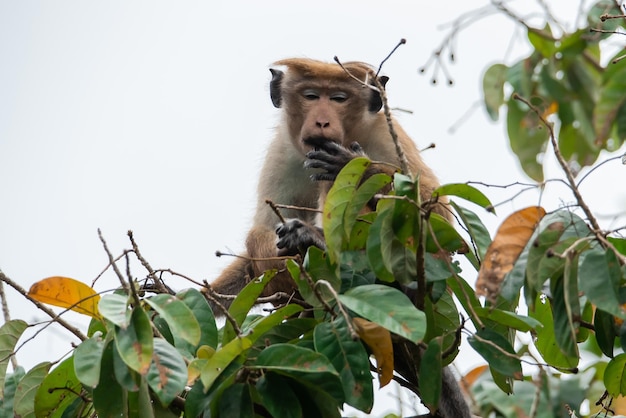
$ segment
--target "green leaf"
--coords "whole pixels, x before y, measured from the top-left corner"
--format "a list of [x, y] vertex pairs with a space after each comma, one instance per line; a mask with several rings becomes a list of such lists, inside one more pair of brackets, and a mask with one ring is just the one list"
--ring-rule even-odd
[[266, 369], [285, 372], [289, 371], [293, 371], [305, 373], [329, 373], [339, 377], [338, 373], [330, 361], [323, 355], [312, 350], [290, 344], [275, 344], [261, 351], [254, 366]]
[[424, 352], [420, 364], [420, 397], [423, 403], [432, 411], [436, 410], [439, 404], [442, 388], [442, 362], [441, 343], [438, 339], [434, 339], [429, 342], [427, 349]]
[[598, 101], [594, 109], [593, 118], [593, 124], [596, 134], [595, 144], [605, 144], [608, 138], [620, 108], [626, 103], [626, 94], [623, 93], [626, 91], [626, 66], [622, 66], [622, 68], [617, 72], [600, 88]]
[[218, 350], [216, 352], [207, 362], [203, 368], [202, 367], [200, 378], [203, 384], [205, 391], [209, 389], [215, 381], [229, 364], [237, 357], [246, 350], [251, 347], [252, 343], [249, 338], [241, 337], [243, 338], [235, 338]]
[[570, 368], [575, 368], [578, 364], [579, 358], [576, 356], [567, 356], [559, 347], [555, 339], [554, 324], [550, 300], [542, 295], [538, 295], [534, 305], [534, 311], [530, 311], [530, 316], [542, 323], [543, 327], [536, 328], [536, 333], [535, 346], [546, 362], [554, 367], [565, 369]]
[[243, 364], [235, 360], [226, 367], [217, 378], [209, 389], [206, 392], [200, 379], [195, 383], [187, 394], [185, 402], [185, 417], [217, 416], [219, 407], [218, 403], [224, 391], [236, 381], [240, 374]]
[[[565, 210], [559, 211], [545, 215], [540, 222], [515, 264], [513, 269], [505, 278], [502, 288], [502, 296], [509, 300], [516, 298], [522, 285], [526, 282], [524, 290], [527, 304], [532, 307], [538, 294], [542, 288], [542, 284], [549, 278], [561, 275], [564, 267], [564, 261], [559, 257], [552, 257], [548, 255], [548, 250], [555, 254], [559, 254], [575, 241], [589, 235], [589, 229], [585, 222], [575, 214]], [[576, 247], [580, 250], [585, 244], [581, 241]]]
[[511, 148], [518, 158], [524, 171], [529, 177], [538, 182], [543, 182], [543, 167], [541, 163], [537, 161], [537, 156], [544, 152], [547, 142], [549, 136], [549, 132], [539, 119], [536, 114], [529, 109], [526, 105], [518, 103], [516, 99], [510, 98], [507, 103], [507, 131], [510, 142]]
[[312, 350], [290, 344], [275, 344], [265, 349], [258, 355], [255, 367], [274, 371], [289, 376], [310, 389], [318, 390], [326, 393], [332, 397], [340, 406], [344, 399], [344, 394], [339, 375], [330, 361], [323, 355]]
[[595, 309], [593, 325], [594, 323], [595, 338], [600, 349], [603, 354], [610, 358], [614, 356], [615, 339], [617, 335], [614, 319], [612, 315], [599, 309]]
[[315, 328], [314, 335], [315, 350], [328, 358], [339, 373], [343, 387], [346, 403], [366, 413], [370, 412], [374, 402], [372, 378], [368, 355], [361, 342], [352, 340], [344, 319], [321, 323]]
[[143, 300], [162, 317], [167, 323], [172, 333], [176, 338], [180, 338], [195, 346], [200, 342], [201, 331], [199, 325], [190, 308], [182, 301], [172, 295], [164, 294], [159, 294]]
[[38, 388], [46, 376], [51, 365], [49, 362], [43, 362], [38, 364], [26, 373], [19, 383], [16, 390], [14, 398], [14, 411], [16, 417], [25, 418], [34, 418], [35, 416], [34, 403]]
[[[310, 246], [305, 255], [303, 263], [304, 268], [314, 285], [321, 280], [328, 282], [335, 291], [339, 291], [341, 284], [341, 279], [339, 273], [339, 266], [331, 262], [326, 252], [316, 247]], [[315, 307], [320, 307], [322, 304], [313, 290], [310, 283], [305, 276], [301, 275], [300, 268], [294, 261], [288, 259], [287, 266], [298, 287], [298, 289], [305, 301]], [[326, 286], [322, 285], [317, 285], [318, 293], [326, 303], [334, 300], [334, 296]]]
[[328, 193], [324, 206], [323, 221], [323, 229], [329, 256], [334, 263], [337, 260], [344, 243], [348, 241], [349, 235], [344, 227], [345, 213], [354, 196], [356, 188], [366, 170], [372, 162], [365, 157], [359, 157], [353, 159], [341, 170]]
[[[515, 357], [515, 352], [509, 341], [499, 334], [489, 329], [483, 329], [478, 331], [475, 335], [468, 337], [468, 342], [488, 363], [491, 368], [504, 375], [518, 379], [523, 378], [520, 360]], [[510, 355], [504, 354], [509, 353]]]
[[279, 418], [301, 418], [303, 414], [298, 398], [292, 389], [292, 382], [288, 379], [275, 373], [270, 372], [262, 375], [262, 377], [257, 381], [256, 388], [259, 394], [263, 404], [269, 412], [272, 417]]
[[460, 327], [460, 322], [459, 313], [455, 302], [451, 294], [444, 292], [435, 304], [430, 298], [426, 298], [424, 310], [427, 320], [427, 332], [423, 341], [430, 341], [438, 337], [443, 337], [439, 344], [441, 347], [441, 351], [446, 351], [455, 350], [444, 359], [446, 363], [450, 363], [454, 358], [458, 352], [458, 346], [461, 341], [457, 341], [456, 332]]
[[102, 316], [114, 324], [121, 328], [125, 328], [129, 325], [131, 318], [131, 312], [128, 308], [128, 296], [114, 293], [112, 294], [105, 295], [99, 300], [98, 309]]
[[[565, 229], [566, 225], [562, 221], [557, 221], [544, 226], [541, 222], [537, 229], [539, 233], [529, 248], [528, 258], [526, 270], [527, 283], [534, 291], [538, 292], [542, 289], [544, 282], [554, 276], [544, 267], [544, 272], [540, 272], [540, 262], [546, 255], [548, 250], [559, 241]], [[557, 263], [560, 268], [565, 262], [558, 257], [554, 257], [550, 256], [548, 262]]]
[[608, 241], [612, 244], [619, 253], [623, 255], [626, 255], [626, 239], [622, 238], [612, 237], [607, 237]]
[[93, 404], [97, 412], [99, 417], [123, 417], [126, 410], [126, 399], [125, 392], [117, 381], [115, 376], [113, 360], [114, 344], [110, 343], [105, 346], [102, 358], [100, 380], [93, 392]]
[[187, 367], [182, 357], [174, 347], [162, 339], [159, 338], [154, 340], [154, 350], [150, 367], [146, 377], [149, 386], [164, 406], [169, 405], [175, 397], [183, 391], [187, 382]]
[[550, 40], [546, 35], [551, 35], [551, 31], [550, 27], [547, 23], [542, 30], [538, 30], [534, 29], [532, 30], [528, 30], [527, 33], [528, 39], [536, 51], [540, 52], [543, 57], [548, 58], [552, 58], [555, 53], [557, 48], [554, 41]]
[[613, 357], [613, 350], [615, 347], [615, 339], [617, 336], [617, 331], [615, 328], [614, 316], [600, 309], [596, 309], [593, 319], [593, 325], [597, 342], [600, 349], [604, 355], [610, 358]]
[[339, 296], [340, 301], [351, 310], [364, 318], [376, 323], [396, 334], [402, 336], [415, 343], [419, 343], [423, 339], [426, 329], [426, 319], [424, 313], [415, 308], [409, 298], [397, 289], [388, 286], [376, 284], [372, 285], [365, 285], [354, 288]]
[[432, 193], [433, 197], [440, 196], [457, 196], [482, 207], [491, 212], [495, 213], [493, 206], [489, 199], [479, 190], [474, 187], [464, 183], [454, 183], [443, 185], [435, 189]]
[[[543, 59], [540, 54], [535, 53], [530, 56], [521, 60], [509, 67], [506, 75], [507, 79], [506, 81], [512, 85], [514, 91], [521, 95], [523, 97], [530, 97], [532, 94], [532, 81], [533, 71], [538, 62]], [[507, 104], [507, 111], [509, 111], [508, 106]]]
[[128, 398], [128, 416], [130, 417], [155, 418], [155, 409], [159, 406], [155, 403], [153, 404], [151, 400], [148, 385], [144, 378], [141, 381], [138, 390], [127, 394]]
[[[595, 3], [588, 12], [587, 18], [588, 26], [591, 28], [600, 28], [608, 32], [616, 31], [620, 26], [620, 19], [609, 19], [605, 21], [602, 21], [601, 16], [605, 14], [614, 15], [622, 15], [620, 9], [616, 7], [615, 2], [608, 0], [600, 0]], [[595, 33], [598, 41], [612, 36], [612, 33]]]
[[[359, 214], [376, 193], [378, 193], [386, 186], [391, 183], [392, 178], [388, 175], [384, 173], [377, 173], [366, 179], [358, 188], [348, 203], [344, 213], [344, 217], [343, 226], [344, 224], [345, 239], [350, 238]], [[343, 242], [342, 249], [346, 249], [346, 241]]]
[[504, 103], [504, 84], [506, 80], [506, 76], [509, 68], [503, 64], [498, 63], [489, 67], [483, 76], [483, 98], [486, 110], [492, 120], [497, 122], [499, 115], [499, 109]]
[[442, 249], [451, 252], [468, 249], [467, 245], [456, 229], [444, 218], [440, 215], [436, 213], [431, 213], [428, 220], [430, 228], [427, 235], [426, 250], [431, 253], [437, 253]]
[[[64, 411], [72, 405], [75, 401], [79, 400], [81, 405], [85, 404], [79, 396], [82, 390], [82, 386], [74, 372], [74, 357], [69, 357], [52, 370], [45, 378], [37, 390], [34, 401], [36, 417], [49, 417], [60, 416], [59, 412]], [[98, 358], [97, 369], [100, 366]]]
[[416, 281], [417, 275], [416, 257], [415, 252], [406, 247], [398, 240], [395, 238], [392, 242], [391, 251], [391, 257], [389, 262], [392, 273], [396, 281], [404, 285], [407, 285]]
[[605, 370], [603, 379], [606, 389], [613, 397], [617, 397], [620, 395], [626, 395], [626, 353], [623, 353], [610, 360]]
[[391, 272], [390, 261], [392, 253], [391, 250], [394, 238], [394, 232], [392, 226], [394, 207], [394, 202], [390, 200], [380, 200], [377, 207], [378, 215], [374, 221], [370, 228], [366, 249], [367, 257], [373, 271], [380, 280], [387, 282], [393, 282], [395, 279]]
[[[482, 306], [476, 295], [474, 290], [464, 279], [457, 275], [447, 280], [447, 284], [454, 294], [465, 311], [470, 312], [480, 309]], [[480, 328], [481, 324], [476, 323], [472, 315], [470, 315], [475, 327]]]
[[[199, 343], [194, 347], [192, 351], [187, 347], [191, 354], [195, 354], [195, 350], [200, 346], [205, 345], [216, 349], [218, 342], [218, 334], [217, 327], [214, 315], [205, 297], [196, 289], [190, 288], [177, 293], [176, 297], [183, 301], [191, 310], [193, 315], [196, 319], [200, 327], [201, 334]], [[178, 348], [185, 343], [182, 341], [175, 346]]]
[[[488, 230], [477, 215], [473, 212], [456, 204], [456, 203], [450, 200], [450, 205], [454, 208], [458, 215], [460, 220], [465, 227], [476, 249], [478, 258], [482, 260], [488, 248], [492, 241], [490, 234]], [[474, 267], [478, 270], [478, 265]]]
[[125, 364], [132, 369], [143, 375], [147, 373], [151, 362], [153, 347], [153, 335], [150, 321], [145, 311], [140, 307], [135, 307], [132, 312], [130, 323], [126, 329], [115, 327], [115, 343], [118, 351]]
[[[313, 318], [292, 318], [271, 328], [257, 339], [256, 344], [257, 348], [262, 349], [269, 345], [293, 341], [299, 339], [305, 334], [311, 334], [318, 321]], [[258, 327], [262, 327], [261, 323]]]
[[224, 390], [223, 394], [219, 402], [219, 417], [228, 417], [251, 418], [255, 416], [253, 408], [253, 405], [248, 385], [241, 383], [235, 383]]
[[524, 332], [528, 332], [542, 327], [543, 326], [541, 322], [534, 318], [517, 314], [516, 313], [489, 307], [487, 308], [481, 308], [476, 310], [476, 313], [482, 318], [486, 318], [510, 328]]
[[[276, 274], [276, 271], [267, 271], [261, 275], [261, 276], [250, 281], [242, 290], [233, 301], [229, 309], [229, 313], [239, 326], [241, 326], [248, 313], [269, 282]], [[236, 334], [230, 321], [226, 321], [223, 331], [222, 344], [226, 344], [235, 338]]]
[[254, 343], [260, 338], [264, 337], [265, 333], [269, 332], [289, 318], [303, 310], [301, 306], [294, 304], [289, 304], [274, 311], [269, 316], [263, 316], [244, 327], [243, 331], [248, 334], [248, 338]]
[[[133, 370], [125, 363], [115, 345], [112, 351], [112, 359], [114, 375], [117, 382], [125, 391], [135, 392], [140, 390], [141, 376], [139, 373]], [[104, 344], [107, 344], [106, 340]], [[103, 372], [101, 369], [101, 375]]]
[[22, 320], [11, 320], [0, 326], [0, 399], [4, 399], [4, 387], [6, 372], [11, 355], [14, 351], [17, 342], [28, 326], [26, 322]]
[[620, 303], [619, 292], [619, 287], [622, 276], [618, 260], [613, 252], [598, 248], [594, 248], [584, 253], [580, 263], [578, 275], [579, 280], [578, 285], [580, 289], [597, 308], [623, 319], [626, 319], [626, 313]]
[[432, 283], [445, 280], [462, 271], [458, 266], [458, 262], [446, 259], [442, 259], [436, 255], [429, 253], [424, 253], [425, 269], [425, 275], [427, 283]]
[[[575, 286], [571, 289], [566, 288], [564, 283], [565, 279], [561, 277], [551, 280], [552, 306], [553, 312], [555, 340], [566, 357], [579, 357], [578, 347], [576, 340], [577, 325], [575, 326], [573, 322], [572, 315], [571, 298], [566, 296], [569, 292], [576, 291], [576, 297], [575, 301], [578, 312], [576, 317], [580, 318], [580, 308], [578, 301], [577, 287]], [[574, 285], [576, 279], [574, 276]]]
[[10, 418], [14, 417], [14, 409], [13, 411], [14, 403], [14, 397], [19, 383], [25, 374], [24, 369], [19, 365], [13, 373], [7, 375], [4, 384], [4, 393], [0, 401], [0, 418]]
[[74, 349], [74, 371], [79, 381], [87, 387], [95, 388], [100, 380], [100, 375], [101, 371], [100, 366], [105, 345], [105, 343], [101, 338], [100, 334], [96, 334], [91, 338], [84, 341]]
[[369, 284], [374, 284], [377, 279], [369, 264], [366, 253], [363, 251], [345, 251], [341, 253], [340, 268], [340, 273], [342, 285], [339, 293], [344, 293], [349, 289], [360, 285]]

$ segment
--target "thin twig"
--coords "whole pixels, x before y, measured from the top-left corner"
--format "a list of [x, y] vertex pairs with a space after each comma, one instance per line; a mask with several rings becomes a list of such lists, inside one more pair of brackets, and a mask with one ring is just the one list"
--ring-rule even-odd
[[127, 234], [131, 243], [135, 255], [142, 265], [148, 272], [150, 278], [152, 278], [157, 290], [161, 293], [171, 293], [170, 289], [168, 289], [163, 282], [160, 277], [157, 276], [155, 271], [141, 253], [137, 244], [134, 238], [133, 231], [128, 229]]
[[271, 200], [266, 198], [265, 203], [269, 205], [271, 209], [272, 209], [279, 219], [282, 224], [284, 225], [286, 222], [285, 218], [282, 215], [276, 204]]
[[377, 76], [372, 77], [371, 83], [368, 79], [364, 81], [353, 75], [341, 62], [337, 56], [333, 57], [337, 63], [349, 76], [365, 86], [379, 93], [383, 106], [383, 110], [386, 121], [397, 155], [399, 159], [402, 172], [410, 176], [411, 174], [406, 156], [399, 142], [398, 136], [393, 125], [393, 121], [387, 99], [386, 91], [380, 80]]
[[339, 295], [337, 293], [328, 281], [324, 280], [318, 280], [315, 284], [315, 286], [320, 285], [324, 285], [327, 289], [333, 296], [337, 303], [337, 307], [344, 318], [346, 322], [349, 332], [353, 341], [356, 341], [360, 338], [354, 327], [352, 323], [352, 319], [344, 308], [342, 304], [339, 299]]
[[406, 44], [406, 39], [402, 38], [398, 43], [386, 57], [380, 62], [379, 66], [375, 75], [377, 78], [384, 64], [395, 52], [400, 46]]
[[117, 265], [114, 261], [114, 257], [110, 251], [99, 227], [97, 231], [100, 240], [107, 255], [110, 263], [120, 282], [122, 287], [126, 293], [132, 295], [135, 306], [139, 307], [141, 303], [140, 299], [132, 282], [127, 283]]
[[515, 353], [511, 353], [490, 340], [485, 339], [481, 337], [476, 334], [470, 334], [472, 339], [473, 338], [480, 342], [488, 345], [495, 349], [506, 356], [517, 360], [524, 363], [535, 366], [551, 367], [562, 372], [575, 373], [579, 372], [577, 367], [571, 368], [567, 368], [554, 366], [546, 363], [541, 363], [534, 361], [530, 361], [522, 357]]
[[[111, 262], [109, 262], [101, 272], [92, 280], [91, 287], [95, 287], [96, 282], [108, 271], [111, 266]], [[112, 261], [116, 262], [120, 260], [125, 256], [127, 252], [131, 251], [132, 250], [124, 250], [124, 252]]]
[[317, 208], [304, 207], [300, 206], [281, 204], [275, 203], [272, 204], [278, 209], [287, 209], [291, 210], [304, 211], [322, 213], [322, 210], [321, 210]]
[[126, 282], [121, 272], [117, 266], [114, 258], [112, 254], [108, 248], [108, 246], [104, 238], [100, 229], [98, 227], [97, 232], [100, 240], [107, 255], [109, 260], [109, 264], [113, 269], [117, 276], [120, 282], [122, 287], [128, 295], [129, 292], [129, 286]]
[[[5, 324], [12, 320], [11, 319], [8, 303], [4, 289], [4, 282], [0, 280], [0, 303], [2, 304], [2, 308], [4, 320]], [[17, 358], [13, 355], [11, 355], [10, 359], [13, 370], [16, 370], [18, 366]], [[2, 271], [0, 269], [0, 275], [3, 275]]]
[[302, 276], [307, 282], [309, 286], [318, 300], [322, 305], [327, 312], [334, 318], [336, 317], [336, 314], [332, 308], [324, 299], [319, 290], [310, 276], [306, 271], [301, 261], [301, 257], [298, 257], [298, 264], [300, 268], [300, 272]]
[[237, 336], [241, 338], [242, 332], [235, 319], [230, 313], [226, 307], [220, 302], [216, 296], [217, 295], [212, 289], [209, 283], [205, 281], [204, 286], [205, 290], [204, 294], [221, 312], [225, 316], [226, 320], [230, 323]]

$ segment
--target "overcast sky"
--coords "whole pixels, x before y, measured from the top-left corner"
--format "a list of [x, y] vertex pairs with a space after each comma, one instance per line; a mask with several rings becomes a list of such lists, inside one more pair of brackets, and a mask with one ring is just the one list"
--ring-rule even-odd
[[[421, 149], [433, 142], [437, 146], [423, 155], [444, 183], [471, 180], [500, 185], [527, 180], [510, 152], [503, 124], [490, 122], [479, 104], [482, 72], [495, 61], [511, 63], [528, 52], [523, 36], [505, 16], [490, 16], [459, 33], [455, 43], [455, 63], [447, 66], [455, 85], [450, 88], [440, 70], [437, 87], [431, 84], [432, 66], [425, 77], [417, 73], [449, 33], [452, 19], [489, 2], [474, 0], [446, 2], [384, 1], [194, 1], [160, 2], [10, 1], [0, 1], [0, 270], [26, 288], [41, 278], [61, 274], [89, 283], [105, 268], [107, 258], [95, 232], [100, 228], [116, 256], [129, 246], [125, 231], [132, 229], [145, 257], [156, 268], [170, 268], [199, 280], [214, 278], [229, 260], [215, 258], [214, 251], [241, 251], [254, 206], [257, 174], [278, 116], [268, 97], [269, 67], [274, 60], [295, 56], [332, 61], [333, 56], [378, 64], [402, 37], [408, 40], [384, 67], [391, 106], [412, 110], [397, 116]], [[626, 202], [623, 191], [607, 197], [608, 188], [624, 178], [624, 167], [614, 164], [599, 171], [581, 187], [597, 212], [614, 215]], [[55, 357], [41, 356], [43, 342], [49, 354], [69, 351], [69, 335], [60, 330], [27, 346], [18, 358], [26, 367]], [[478, 212], [493, 230], [511, 210], [539, 202], [537, 193], [527, 193], [502, 208], [497, 217]], [[11, 289], [7, 289], [12, 315], [30, 321], [45, 319]], [[548, 1], [554, 13], [571, 26], [577, 11], [573, 1]], [[573, 199], [563, 188], [549, 189], [542, 201], [550, 210]], [[501, 190], [484, 189], [494, 203], [512, 196], [518, 189]], [[112, 273], [95, 285], [100, 292], [118, 285]], [[475, 110], [453, 134], [449, 131], [470, 108]], [[527, 7], [535, 2], [510, 1], [512, 7]], [[190, 284], [171, 280], [177, 290]], [[145, 272], [135, 266], [133, 274], [141, 278]], [[557, 169], [549, 169], [548, 176], [558, 176]], [[470, 272], [465, 276], [472, 284], [475, 276]]]

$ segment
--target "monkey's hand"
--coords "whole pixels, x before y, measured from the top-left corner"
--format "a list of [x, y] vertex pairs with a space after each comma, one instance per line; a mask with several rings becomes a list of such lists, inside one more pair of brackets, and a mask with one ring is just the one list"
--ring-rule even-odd
[[277, 246], [279, 250], [277, 255], [282, 256], [301, 254], [304, 255], [309, 247], [315, 246], [323, 250], [326, 248], [325, 242], [322, 230], [299, 219], [294, 218], [287, 220], [284, 224], [280, 224], [276, 229], [276, 233], [278, 237]]
[[319, 169], [322, 170], [313, 174], [310, 177], [315, 181], [334, 181], [343, 167], [354, 158], [366, 155], [361, 146], [356, 142], [350, 143], [349, 149], [331, 140], [324, 138], [308, 138], [304, 142], [315, 149], [306, 154], [307, 159], [304, 164], [305, 168]]

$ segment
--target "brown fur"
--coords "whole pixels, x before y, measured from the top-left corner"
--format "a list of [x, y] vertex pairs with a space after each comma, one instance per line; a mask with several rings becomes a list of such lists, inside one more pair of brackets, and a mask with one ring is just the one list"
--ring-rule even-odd
[[[384, 114], [376, 109], [371, 112], [370, 105], [375, 92], [352, 78], [337, 64], [306, 59], [295, 58], [278, 61], [273, 65], [286, 67], [284, 74], [273, 70], [272, 95], [275, 105], [282, 107], [282, 118], [276, 129], [275, 137], [269, 147], [259, 178], [257, 205], [252, 227], [247, 236], [245, 258], [238, 258], [210, 285], [218, 293], [237, 294], [248, 281], [269, 269], [278, 269], [279, 273], [268, 285], [263, 295], [268, 296], [277, 292], [296, 293], [296, 287], [285, 268], [284, 261], [262, 259], [277, 256], [275, 228], [279, 220], [266, 202], [267, 198], [276, 203], [317, 209], [320, 195], [326, 192], [326, 187], [317, 185], [310, 180], [311, 171], [303, 167], [306, 153], [312, 150], [305, 140], [311, 138], [321, 138], [347, 146], [356, 140], [371, 159], [399, 167], [400, 162], [395, 149]], [[423, 200], [427, 200], [439, 183], [433, 172], [423, 161], [415, 144], [394, 119], [393, 124], [408, 161], [410, 172], [420, 177], [420, 193]], [[344, 65], [351, 74], [369, 84], [375, 74], [369, 65], [356, 62], [351, 62]], [[297, 218], [313, 224], [316, 216], [314, 212], [299, 210], [285, 210], [282, 215], [286, 218]], [[395, 171], [388, 165], [379, 165], [379, 171]], [[315, 101], [305, 96], [312, 92], [319, 96]], [[440, 206], [436, 211], [446, 216], [445, 209]]]

